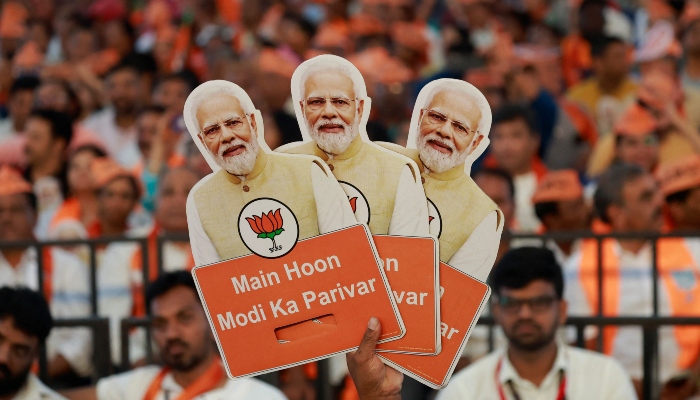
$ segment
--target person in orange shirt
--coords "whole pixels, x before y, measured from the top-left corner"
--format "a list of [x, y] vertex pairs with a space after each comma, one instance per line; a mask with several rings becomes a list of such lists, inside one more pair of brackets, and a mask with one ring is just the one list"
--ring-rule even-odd
[[[658, 258], [654, 261], [654, 253], [651, 242], [645, 239], [604, 239], [602, 243], [603, 293], [601, 306], [598, 295], [598, 244], [596, 240], [588, 239], [583, 241], [578, 264], [581, 284], [591, 314], [595, 314], [602, 305], [602, 314], [606, 316], [652, 316], [656, 307], [660, 316], [696, 316], [700, 307], [700, 288], [698, 276], [699, 266], [682, 242], [671, 239], [660, 239], [657, 243]], [[662, 225], [662, 211], [663, 197], [653, 176], [637, 165], [619, 164], [613, 166], [600, 177], [594, 199], [597, 214], [615, 233], [660, 232]], [[662, 382], [669, 382], [690, 368], [696, 368], [700, 351], [700, 327], [676, 327], [660, 328], [658, 341], [659, 355], [659, 376]], [[641, 387], [642, 372], [641, 331], [634, 327], [607, 327], [602, 330], [603, 352], [618, 359], [636, 382], [638, 391]], [[656, 261], [658, 270], [658, 300], [654, 305], [652, 265]]]

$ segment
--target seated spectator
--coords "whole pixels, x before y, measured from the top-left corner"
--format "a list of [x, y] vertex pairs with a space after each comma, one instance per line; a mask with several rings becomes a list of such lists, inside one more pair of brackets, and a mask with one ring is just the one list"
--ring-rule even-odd
[[510, 251], [493, 270], [490, 279], [493, 290], [492, 304], [494, 318], [508, 339], [508, 348], [496, 351], [454, 375], [446, 388], [439, 392], [437, 400], [462, 399], [533, 399], [537, 398], [608, 399], [636, 399], [629, 377], [617, 361], [597, 353], [569, 346], [557, 340], [557, 330], [565, 324], [567, 316], [567, 302], [563, 299], [564, 285], [561, 269], [552, 253], [545, 249], [524, 247]]
[[478, 187], [493, 201], [494, 201], [502, 212], [505, 220], [504, 228], [495, 263], [496, 264], [509, 248], [509, 231], [518, 230], [517, 223], [515, 219], [515, 193], [513, 181], [509, 174], [501, 169], [489, 168], [484, 168], [474, 173], [473, 178]]
[[[675, 231], [684, 232], [700, 231], [700, 156], [691, 156], [663, 166], [658, 170], [658, 177], [661, 183], [661, 189], [665, 198], [665, 205], [671, 229]], [[700, 261], [700, 254], [696, 254], [696, 260]]]
[[592, 39], [604, 35], [605, 22], [605, 10], [607, 3], [603, 0], [584, 0], [580, 5], [578, 11], [578, 31], [571, 34], [561, 40], [562, 64], [563, 74], [564, 80], [567, 86], [573, 86], [587, 77], [593, 67], [593, 63], [591, 59], [591, 45], [590, 43]]
[[85, 128], [98, 134], [99, 138], [103, 141], [111, 156], [126, 168], [133, 168], [141, 159], [137, 144], [136, 118], [140, 103], [140, 77], [139, 72], [135, 67], [128, 64], [119, 64], [111, 69], [106, 77], [106, 89], [111, 105], [87, 119], [84, 124]]
[[31, 372], [33, 363], [38, 359], [41, 349], [50, 333], [53, 323], [48, 304], [40, 294], [25, 288], [15, 289], [3, 286], [0, 290], [0, 372], [0, 395], [3, 399], [24, 400], [58, 400], [65, 399], [47, 387]]
[[23, 133], [26, 127], [26, 122], [32, 109], [35, 89], [40, 85], [40, 80], [33, 76], [25, 76], [17, 79], [12, 83], [9, 94], [9, 98], [7, 102], [8, 116], [0, 121], [0, 144], [5, 141]]
[[[613, 233], [659, 232], [662, 225], [662, 195], [652, 175], [635, 165], [621, 164], [612, 167], [600, 177], [594, 199], [596, 212], [603, 222], [610, 225]], [[650, 316], [654, 314], [652, 279], [653, 250], [650, 241], [643, 239], [605, 239], [602, 244], [603, 292], [602, 314], [606, 316]], [[658, 291], [658, 314], [664, 316], [687, 316], [696, 315], [700, 309], [700, 286], [695, 283], [689, 286], [680, 277], [697, 274], [698, 266], [687, 248], [676, 240], [660, 239], [657, 243]], [[662, 382], [667, 382], [679, 373], [696, 365], [700, 347], [700, 328], [676, 326], [660, 328], [658, 341], [659, 353], [659, 375]], [[607, 327], [602, 330], [603, 352], [619, 360], [635, 381], [638, 391], [641, 387], [642, 371], [642, 333], [639, 327]], [[580, 279], [591, 314], [599, 311], [598, 277], [598, 244], [596, 240], [583, 240], [579, 265]]]
[[[176, 147], [183, 137], [180, 132], [174, 132], [178, 128], [172, 126], [178, 122], [176, 113], [166, 112], [161, 106], [149, 106], [140, 111], [137, 121], [138, 144], [142, 159], [133, 169], [134, 175], [138, 176], [144, 184], [144, 194], [142, 201], [143, 207], [151, 213], [155, 207], [154, 201], [158, 187], [159, 176], [164, 169], [178, 167], [185, 164], [185, 158], [176, 151]], [[191, 143], [191, 138], [187, 134], [187, 138]]]
[[130, 214], [134, 211], [141, 193], [141, 188], [137, 179], [128, 171], [109, 158], [99, 158], [92, 161], [91, 167], [93, 175], [93, 181], [97, 191], [97, 221], [87, 227], [88, 237], [123, 236], [129, 228], [128, 221]]
[[91, 226], [98, 220], [97, 215], [97, 193], [91, 171], [93, 160], [100, 158], [105, 158], [106, 154], [101, 148], [95, 145], [85, 145], [74, 150], [68, 160], [68, 171], [67, 176], [69, 197], [65, 200], [53, 216], [49, 230], [49, 236], [53, 238], [72, 239], [87, 238], [87, 232], [86, 227]]
[[153, 89], [152, 99], [152, 103], [162, 107], [166, 110], [176, 115], [182, 114], [187, 97], [198, 84], [196, 76], [187, 70], [182, 72], [165, 75], [161, 79], [157, 81]]
[[700, 20], [697, 16], [688, 22], [682, 35], [683, 53], [686, 59], [681, 73], [681, 78], [684, 88], [689, 88], [700, 89]]
[[503, 107], [494, 113], [493, 122], [490, 138], [491, 142], [490, 149], [491, 159], [487, 161], [487, 166], [497, 166], [507, 172], [513, 179], [515, 190], [515, 217], [519, 232], [534, 232], [539, 225], [531, 200], [539, 181], [546, 172], [546, 168], [537, 155], [539, 144], [539, 132], [536, 127], [534, 119], [529, 109], [523, 106], [511, 104]]
[[[637, 94], [637, 103], [626, 110], [615, 129], [625, 126], [626, 130], [633, 126], [647, 126], [646, 131], [653, 125], [651, 121], [655, 121], [655, 134], [658, 144], [658, 165], [670, 162], [694, 154], [700, 154], [700, 133], [696, 127], [699, 122], [700, 114], [689, 111], [698, 109], [697, 97], [683, 92], [673, 78], [661, 72], [653, 71], [644, 76]], [[609, 135], [599, 141], [589, 162], [588, 171], [591, 176], [600, 175], [614, 160], [615, 146], [613, 137]], [[647, 121], [644, 125], [641, 121]]]
[[[579, 180], [578, 174], [572, 170], [550, 171], [544, 178], [538, 187], [532, 199], [538, 219], [542, 222], [542, 231], [548, 233], [589, 233], [591, 224], [591, 209], [584, 199], [583, 188]], [[565, 297], [568, 303], [568, 315], [587, 315], [589, 311], [578, 274], [578, 262], [580, 255], [581, 239], [572, 239], [547, 240], [545, 244], [548, 249], [552, 251], [558, 264], [562, 267], [567, 290]]]
[[604, 37], [591, 42], [591, 54], [594, 72], [593, 76], [570, 88], [567, 95], [570, 100], [582, 106], [598, 123], [598, 131], [604, 133], [610, 131], [617, 117], [633, 99], [637, 86], [630, 78], [630, 64], [628, 60], [628, 49], [626, 44], [620, 39], [608, 37]]
[[[90, 313], [89, 304], [88, 273], [82, 262], [70, 254], [55, 247], [45, 248], [39, 255], [34, 247], [19, 246], [0, 248], [0, 286], [25, 286], [33, 290], [41, 290], [48, 300], [53, 318], [77, 318], [86, 316]], [[16, 172], [3, 166], [0, 170], [0, 242], [34, 241], [33, 228], [37, 219], [36, 199], [31, 189], [31, 185]], [[81, 376], [87, 376], [91, 372], [90, 341], [89, 332], [79, 328], [63, 328], [54, 330], [49, 337], [47, 345], [49, 362], [48, 371], [50, 376], [60, 376], [72, 371]], [[44, 279], [42, 288], [39, 285], [38, 257], [42, 258]]]
[[44, 211], [58, 206], [66, 196], [67, 188], [66, 176], [67, 172], [67, 149], [71, 141], [73, 134], [72, 122], [67, 114], [45, 109], [38, 109], [31, 112], [26, 124], [26, 140], [24, 150], [27, 158], [28, 164], [24, 174], [25, 178], [34, 185], [34, 189], [39, 201], [39, 210]]
[[166, 398], [177, 399], [183, 394], [193, 397], [201, 396], [231, 400], [257, 399], [264, 400], [280, 400], [286, 398], [278, 390], [256, 379], [229, 380], [224, 369], [205, 313], [199, 299], [194, 281], [190, 273], [182, 271], [162, 275], [150, 286], [146, 296], [153, 319], [152, 337], [157, 346], [164, 365], [143, 367], [117, 375], [101, 379], [96, 387], [83, 389], [69, 394], [70, 398], [122, 399], [127, 400], [149, 398]]

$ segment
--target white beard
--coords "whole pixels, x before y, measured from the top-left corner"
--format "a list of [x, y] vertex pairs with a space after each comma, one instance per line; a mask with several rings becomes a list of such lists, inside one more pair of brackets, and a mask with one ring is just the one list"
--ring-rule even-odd
[[[334, 118], [330, 120], [320, 120], [312, 127], [305, 118], [308, 131], [313, 141], [315, 141], [318, 147], [326, 153], [335, 155], [342, 154], [350, 145], [357, 136], [359, 132], [358, 127], [357, 112], [356, 110], [354, 121], [352, 125], [347, 124], [339, 118]], [[319, 129], [325, 125], [330, 125], [330, 124], [343, 126], [344, 132], [340, 134], [330, 133], [320, 133]]]
[[[417, 145], [420, 154], [420, 158], [424, 165], [431, 171], [440, 173], [451, 169], [459, 165], [463, 165], [468, 155], [468, 149], [461, 152], [456, 151], [454, 144], [442, 138], [434, 133], [423, 136], [419, 134]], [[431, 140], [442, 144], [450, 148], [452, 151], [449, 155], [441, 152], [426, 143]]]
[[[232, 175], [243, 176], [250, 174], [253, 170], [259, 149], [259, 145], [255, 136], [253, 134], [251, 142], [246, 142], [240, 139], [236, 139], [226, 144], [220, 146], [218, 154], [210, 153], [218, 165]], [[245, 146], [245, 151], [235, 156], [229, 157], [224, 157], [223, 154], [227, 149], [240, 145]]]

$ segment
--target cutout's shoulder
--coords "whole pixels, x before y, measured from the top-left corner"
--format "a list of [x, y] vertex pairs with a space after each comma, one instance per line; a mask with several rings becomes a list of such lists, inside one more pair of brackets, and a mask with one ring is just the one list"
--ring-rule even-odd
[[375, 143], [380, 146], [384, 148], [403, 155], [411, 159], [418, 164], [419, 161], [419, 153], [417, 149], [409, 149], [394, 143], [378, 141], [372, 143]]

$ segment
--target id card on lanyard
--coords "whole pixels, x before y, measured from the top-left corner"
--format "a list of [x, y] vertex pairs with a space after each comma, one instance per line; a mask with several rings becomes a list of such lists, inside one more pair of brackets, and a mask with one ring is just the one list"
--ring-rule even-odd
[[[502, 400], [507, 400], [504, 388], [499, 379], [501, 368], [502, 368], [503, 358], [500, 358], [495, 371], [495, 384], [498, 389], [499, 399]], [[562, 368], [559, 372], [559, 388], [558, 388], [556, 400], [566, 400], [566, 377], [565, 373]], [[515, 387], [512, 380], [508, 380], [506, 383], [512, 395], [515, 400], [523, 400], [520, 396]]]

